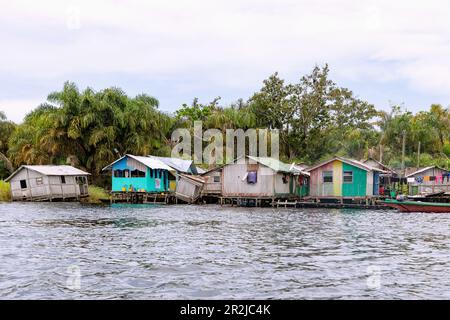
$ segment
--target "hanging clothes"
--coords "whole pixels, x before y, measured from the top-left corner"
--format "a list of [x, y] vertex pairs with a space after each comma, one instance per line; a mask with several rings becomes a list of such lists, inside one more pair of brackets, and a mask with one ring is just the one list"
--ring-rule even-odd
[[256, 184], [257, 182], [257, 172], [255, 171], [249, 171], [247, 175], [247, 183], [252, 184]]

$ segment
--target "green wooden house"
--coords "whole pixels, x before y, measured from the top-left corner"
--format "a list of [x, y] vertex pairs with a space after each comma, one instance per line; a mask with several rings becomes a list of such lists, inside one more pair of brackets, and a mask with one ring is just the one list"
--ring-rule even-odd
[[339, 157], [335, 157], [305, 170], [310, 173], [310, 188], [309, 192], [311, 197], [322, 198], [365, 198], [379, 195], [379, 188], [380, 174], [385, 173], [382, 169], [376, 168], [356, 160]]

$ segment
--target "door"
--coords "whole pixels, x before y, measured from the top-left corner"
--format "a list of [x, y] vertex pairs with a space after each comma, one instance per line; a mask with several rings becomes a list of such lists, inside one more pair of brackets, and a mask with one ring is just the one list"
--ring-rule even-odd
[[88, 193], [87, 178], [85, 177], [76, 177], [76, 181], [79, 188], [79, 194], [82, 195], [87, 195]]
[[289, 177], [289, 192], [290, 194], [294, 194], [294, 182], [295, 176], [291, 175]]
[[373, 195], [379, 195], [380, 179], [380, 173], [378, 172], [374, 172], [373, 177]]
[[323, 171], [322, 174], [322, 196], [334, 196], [333, 174], [333, 171], [329, 170], [331, 171]]

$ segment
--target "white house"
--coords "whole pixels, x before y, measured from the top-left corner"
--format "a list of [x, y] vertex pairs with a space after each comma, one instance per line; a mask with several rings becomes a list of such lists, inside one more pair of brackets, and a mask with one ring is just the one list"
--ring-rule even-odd
[[10, 182], [13, 201], [27, 200], [28, 201], [41, 201], [64, 200], [77, 199], [88, 196], [88, 184], [87, 177], [91, 174], [67, 165], [24, 165], [20, 167], [5, 180]]

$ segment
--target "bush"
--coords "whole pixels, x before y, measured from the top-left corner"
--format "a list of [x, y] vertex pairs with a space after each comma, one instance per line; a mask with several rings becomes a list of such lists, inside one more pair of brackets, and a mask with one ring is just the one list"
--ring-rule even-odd
[[1, 159], [0, 161], [0, 179], [4, 179], [7, 178], [10, 174], [6, 168], [3, 161]]
[[431, 155], [427, 153], [424, 153], [420, 155], [420, 167], [425, 167], [432, 166], [437, 164], [437, 160]]
[[2, 180], [0, 180], [0, 201], [11, 201], [10, 183], [9, 185], [9, 183]]
[[450, 142], [446, 142], [443, 147], [443, 151], [446, 156], [449, 157], [450, 157]]
[[84, 199], [85, 202], [96, 204], [99, 204], [110, 200], [110, 196], [105, 189], [102, 188], [97, 186], [92, 185], [88, 187], [89, 195], [89, 197]]

